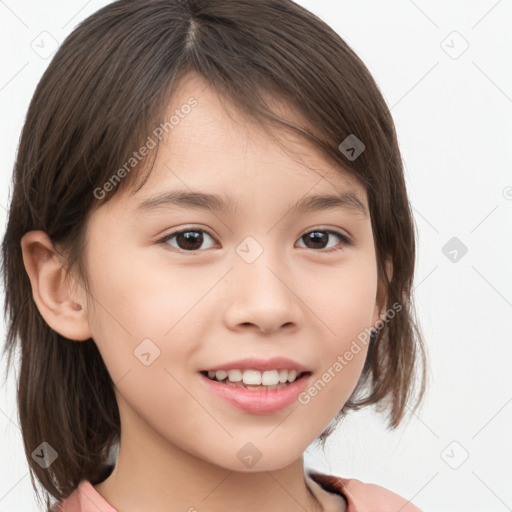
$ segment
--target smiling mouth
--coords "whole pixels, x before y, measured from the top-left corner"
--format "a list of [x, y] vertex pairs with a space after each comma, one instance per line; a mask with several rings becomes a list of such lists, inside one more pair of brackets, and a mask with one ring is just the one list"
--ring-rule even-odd
[[[275, 378], [271, 385], [254, 384], [250, 383], [251, 381], [250, 377], [241, 378], [242, 373], [226, 372], [201, 371], [200, 373], [207, 378], [215, 382], [229, 386], [251, 390], [277, 390], [283, 388], [308, 376], [312, 373], [310, 372], [302, 372], [297, 374], [297, 372], [281, 372], [280, 378], [276, 383]], [[250, 382], [244, 382], [244, 380], [248, 380]]]

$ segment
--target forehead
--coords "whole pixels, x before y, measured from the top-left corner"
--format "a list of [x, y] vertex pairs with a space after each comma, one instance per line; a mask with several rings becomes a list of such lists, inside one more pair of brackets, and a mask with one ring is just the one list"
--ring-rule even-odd
[[[302, 196], [308, 193], [347, 192], [357, 197], [362, 205], [367, 205], [365, 189], [356, 178], [338, 164], [331, 161], [310, 141], [294, 132], [271, 126], [261, 126], [249, 117], [243, 115], [226, 100], [220, 96], [197, 74], [188, 74], [181, 78], [167, 107], [164, 119], [168, 121], [167, 130], [160, 143], [155, 161], [148, 179], [142, 187], [131, 193], [130, 202], [138, 206], [150, 196], [165, 189], [178, 189], [184, 192], [200, 191], [220, 195], [230, 199], [230, 208], [233, 212], [238, 204], [259, 198], [279, 201], [282, 197]], [[277, 98], [267, 98], [276, 114], [292, 123], [305, 126], [304, 119]]]

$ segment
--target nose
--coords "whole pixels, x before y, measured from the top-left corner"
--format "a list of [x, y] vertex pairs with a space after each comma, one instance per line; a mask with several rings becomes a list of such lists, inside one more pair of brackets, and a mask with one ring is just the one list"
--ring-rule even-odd
[[224, 320], [229, 330], [252, 330], [259, 331], [265, 334], [272, 334], [282, 329], [291, 330], [298, 327], [301, 314], [299, 294], [300, 290], [293, 289], [300, 280], [294, 280], [293, 274], [283, 263], [279, 264], [276, 257], [271, 257], [269, 251], [265, 251], [255, 262], [248, 263], [242, 260], [237, 261], [233, 270], [229, 275], [229, 286], [224, 314]]

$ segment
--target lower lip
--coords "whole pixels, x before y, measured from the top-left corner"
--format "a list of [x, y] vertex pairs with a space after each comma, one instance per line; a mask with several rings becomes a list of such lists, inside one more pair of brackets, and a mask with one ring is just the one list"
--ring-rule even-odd
[[250, 390], [220, 383], [200, 374], [200, 378], [208, 387], [211, 392], [224, 399], [246, 412], [253, 414], [269, 414], [277, 412], [293, 404], [297, 399], [297, 397], [307, 386], [311, 373], [307, 373], [295, 381], [280, 389], [268, 390]]

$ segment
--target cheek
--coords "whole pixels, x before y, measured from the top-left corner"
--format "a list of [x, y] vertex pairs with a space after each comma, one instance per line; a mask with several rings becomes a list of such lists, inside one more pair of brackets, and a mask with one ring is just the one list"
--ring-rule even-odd
[[305, 280], [302, 295], [307, 298], [307, 305], [313, 313], [325, 326], [325, 339], [327, 346], [342, 348], [345, 343], [358, 335], [372, 324], [376, 301], [377, 285], [377, 272], [375, 260], [369, 256], [363, 255], [359, 258], [353, 258], [337, 268], [327, 267], [317, 269], [309, 275], [314, 275], [314, 279]]
[[[101, 354], [114, 383], [131, 381], [145, 383], [145, 387], [153, 390], [166, 389], [172, 394], [173, 380], [169, 373], [178, 368], [183, 373], [187, 371], [187, 362], [192, 361], [197, 345], [191, 343], [186, 333], [195, 319], [194, 315], [199, 299], [211, 286], [211, 280], [190, 279], [190, 275], [175, 268], [170, 271], [160, 265], [132, 257], [125, 250], [123, 259], [114, 253], [104, 246], [104, 250], [95, 252], [96, 261], [102, 262], [92, 266], [91, 279], [91, 291], [94, 298], [89, 318], [94, 340]], [[128, 391], [137, 395], [138, 389]], [[148, 399], [156, 398], [154, 394]], [[147, 399], [141, 396], [142, 401]]]
[[94, 340], [115, 386], [120, 409], [125, 418], [135, 426], [140, 419], [139, 415], [164, 433], [177, 428], [176, 404], [180, 403], [180, 413], [192, 418], [204, 413], [186, 391], [187, 361], [193, 361], [193, 355], [197, 348], [186, 335], [186, 327], [190, 327], [191, 316], [187, 316], [198, 300], [198, 292], [187, 285], [184, 275], [178, 271], [162, 272], [155, 266], [127, 257], [122, 260], [107, 257], [104, 253], [103, 266], [97, 267], [91, 278], [91, 285], [94, 298], [94, 309], [91, 315], [91, 328]]
[[367, 354], [371, 327], [374, 313], [377, 287], [377, 273], [375, 261], [371, 258], [363, 258], [333, 272], [332, 268], [323, 273], [316, 271], [315, 276], [315, 286], [310, 285], [307, 292], [308, 304], [314, 314], [314, 322], [322, 326], [322, 336], [317, 337], [318, 352], [321, 356], [321, 369], [315, 377], [303, 400], [304, 405], [310, 403], [320, 412], [325, 415], [327, 421], [339, 411], [354, 389], [360, 376]]
[[[95, 255], [97, 261], [101, 261], [101, 265], [96, 265], [91, 277], [92, 292], [94, 297], [93, 320], [97, 329], [107, 336], [106, 329], [110, 330], [109, 335], [129, 337], [133, 344], [146, 338], [164, 340], [171, 335], [180, 322], [197, 305], [198, 301], [211, 287], [214, 281], [211, 271], [203, 277], [200, 273], [190, 271], [162, 258], [161, 253], [156, 258], [142, 257], [135, 250], [131, 258], [128, 250], [115, 252], [105, 249]], [[123, 258], [117, 256], [123, 252]]]

